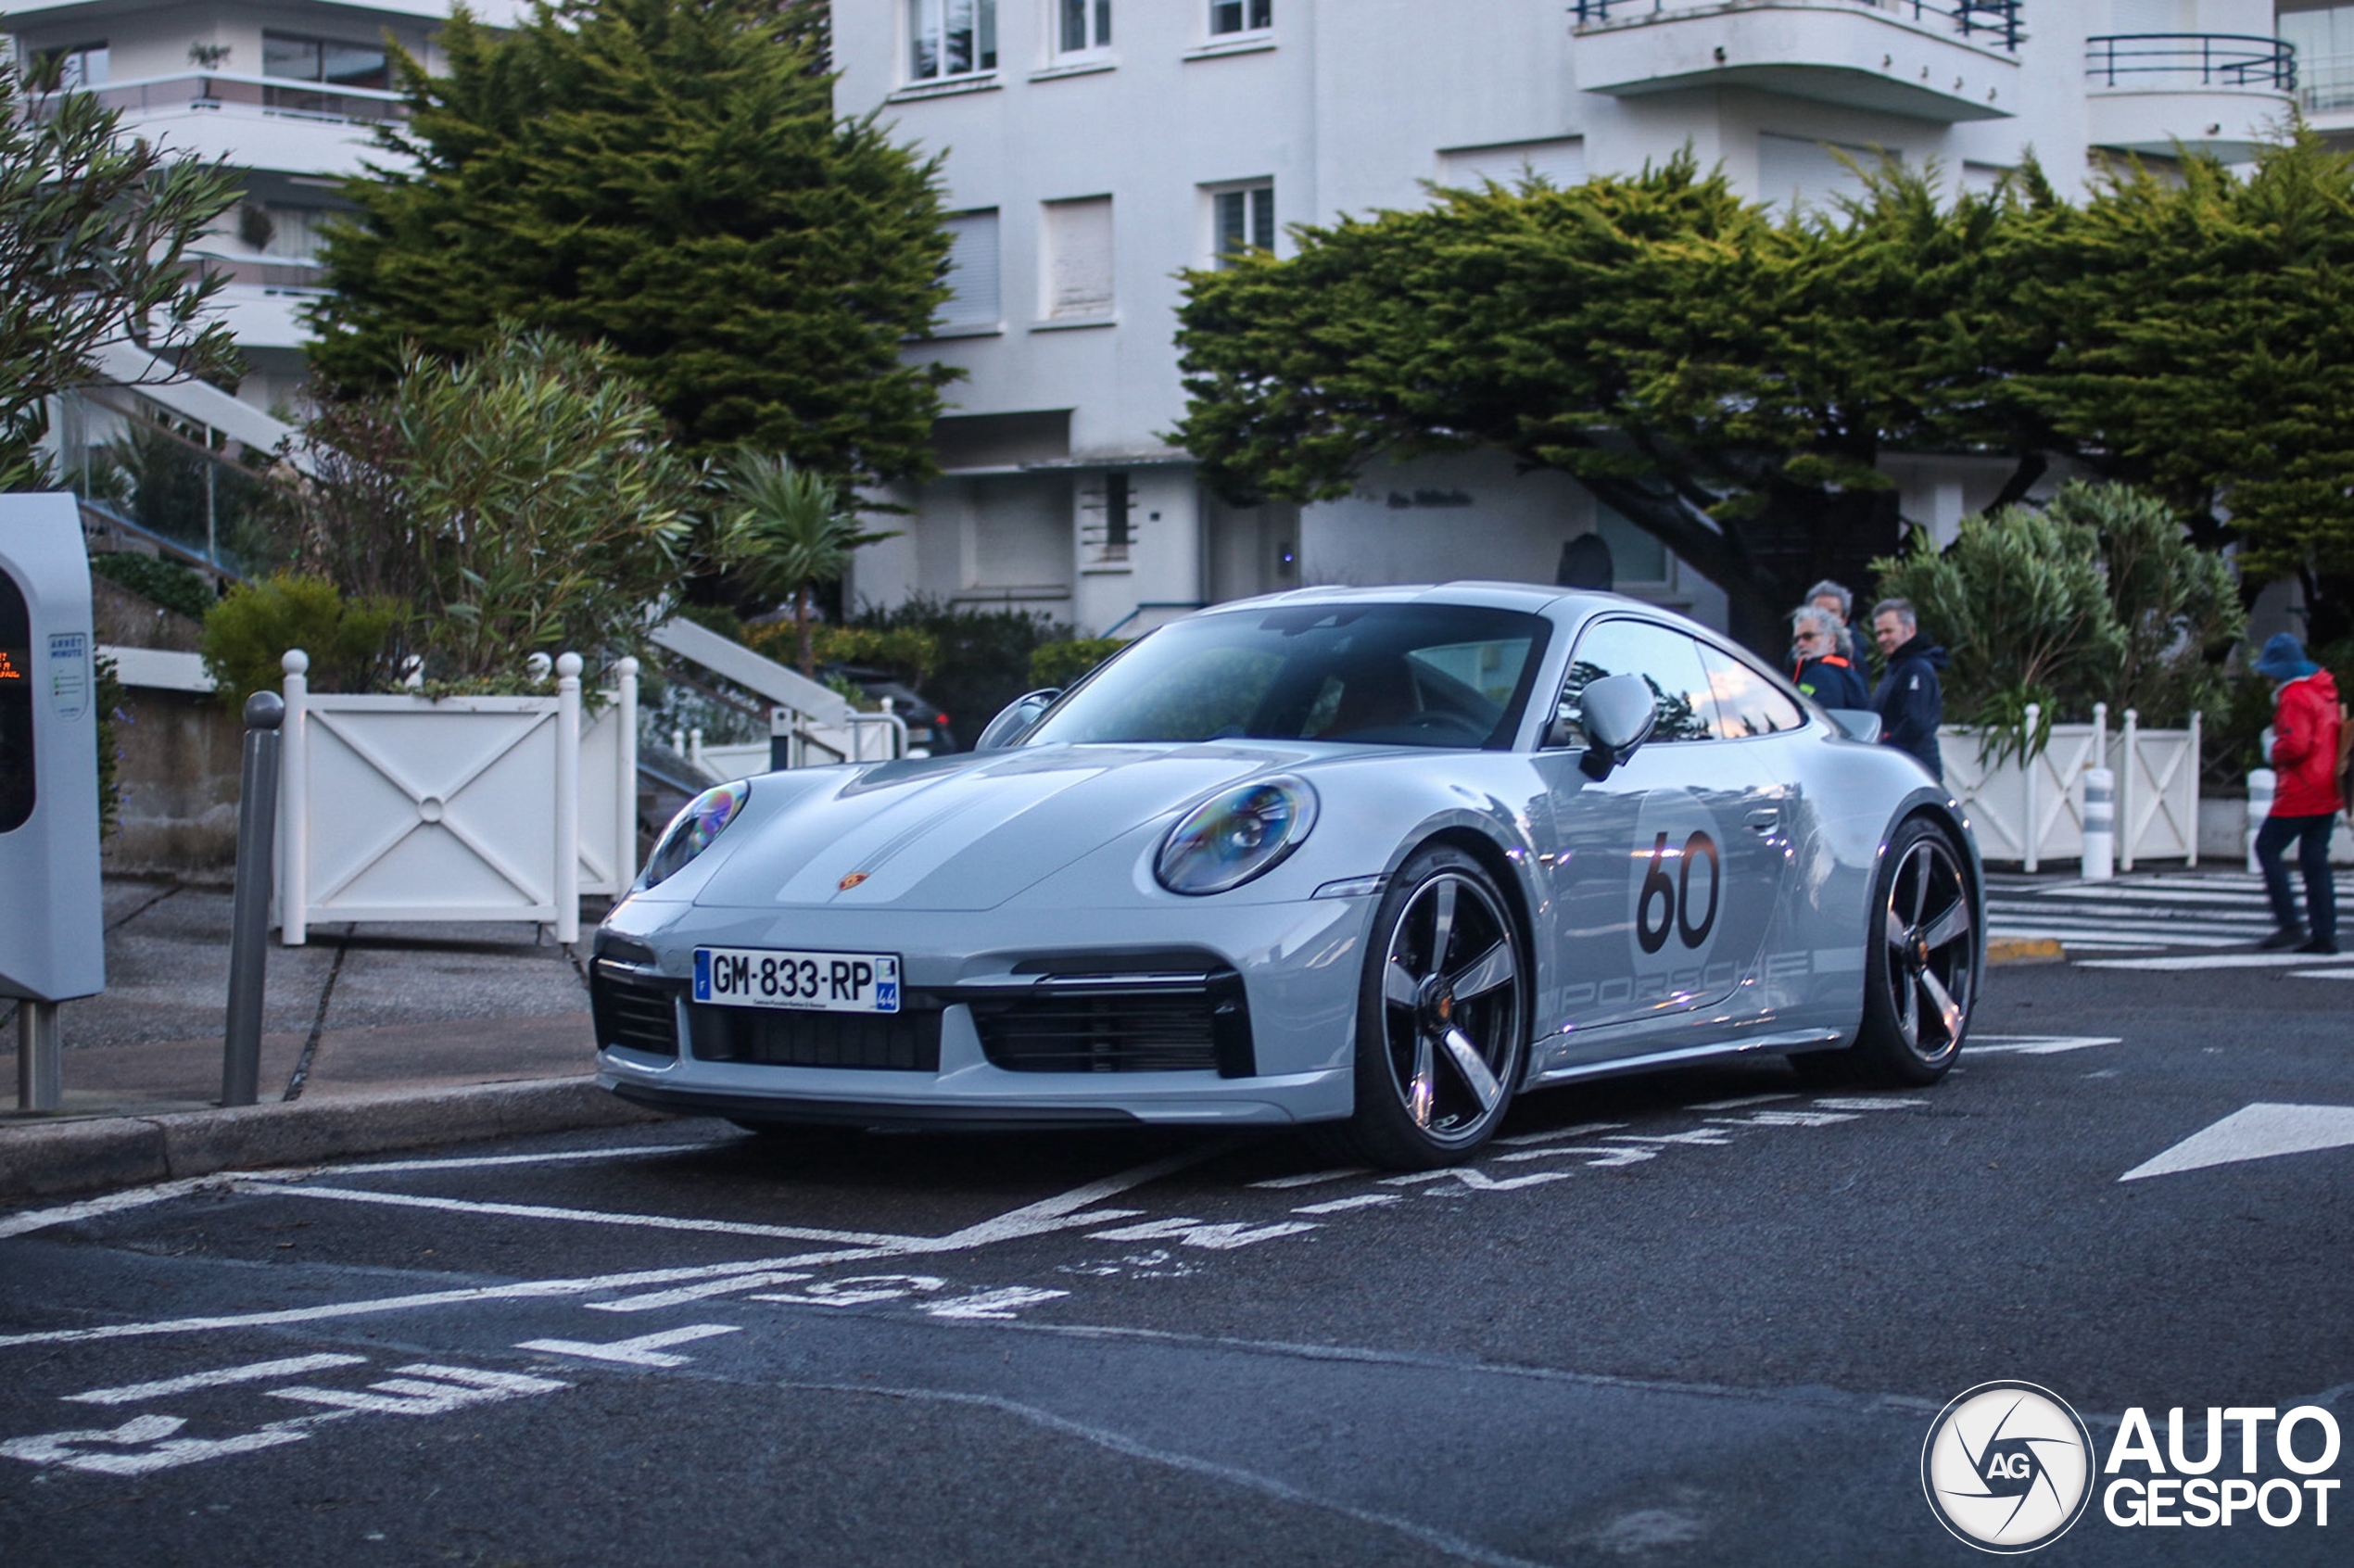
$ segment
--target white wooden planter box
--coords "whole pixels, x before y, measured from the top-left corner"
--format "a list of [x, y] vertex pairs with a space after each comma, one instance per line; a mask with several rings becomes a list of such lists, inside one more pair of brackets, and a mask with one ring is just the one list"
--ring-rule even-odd
[[582, 893], [621, 894], [636, 875], [636, 661], [622, 660], [607, 701], [584, 722], [577, 654], [557, 660], [557, 696], [428, 699], [400, 695], [310, 694], [306, 654], [286, 653], [276, 907], [283, 942], [299, 946], [316, 922], [525, 921], [551, 925], [560, 942], [577, 941]]
[[2033, 872], [2043, 861], [2077, 859], [2082, 855], [2083, 774], [2092, 767], [2107, 767], [2114, 774], [2116, 852], [2119, 869], [2132, 870], [2137, 859], [2198, 859], [2198, 782], [2202, 720], [2196, 713], [2185, 729], [2143, 729], [2130, 709], [2121, 730], [2110, 731], [2103, 704], [2091, 724], [2054, 725], [2045, 749], [2024, 766], [2015, 755], [1992, 767], [1982, 760], [1981, 732], [1951, 726], [1939, 731], [1945, 783], [1966, 808], [1985, 859], [2016, 862]]

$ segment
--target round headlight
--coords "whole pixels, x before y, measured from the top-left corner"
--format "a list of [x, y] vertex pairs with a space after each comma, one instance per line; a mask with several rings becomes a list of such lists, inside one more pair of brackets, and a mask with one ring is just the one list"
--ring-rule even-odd
[[1194, 808], [1171, 829], [1156, 860], [1156, 877], [1170, 891], [1190, 895], [1216, 894], [1239, 886], [1274, 867], [1309, 835], [1317, 816], [1317, 795], [1303, 779], [1280, 778], [1258, 781], [1220, 793]]
[[654, 849], [638, 883], [639, 889], [650, 889], [675, 874], [704, 851], [724, 828], [739, 816], [749, 792], [749, 782], [739, 780], [707, 790], [689, 803], [671, 822]]

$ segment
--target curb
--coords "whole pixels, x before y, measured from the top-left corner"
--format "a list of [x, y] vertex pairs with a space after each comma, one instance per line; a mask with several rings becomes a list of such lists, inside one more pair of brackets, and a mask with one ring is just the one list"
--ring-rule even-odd
[[2057, 939], [2004, 938], [1989, 940], [1986, 949], [1986, 960], [1989, 967], [2031, 966], [2066, 963], [2067, 959], [2063, 944]]
[[666, 1113], [631, 1105], [597, 1087], [593, 1075], [569, 1078], [408, 1091], [145, 1117], [99, 1118], [0, 1130], [0, 1203], [209, 1175], [227, 1170], [308, 1164], [424, 1145], [671, 1119]]

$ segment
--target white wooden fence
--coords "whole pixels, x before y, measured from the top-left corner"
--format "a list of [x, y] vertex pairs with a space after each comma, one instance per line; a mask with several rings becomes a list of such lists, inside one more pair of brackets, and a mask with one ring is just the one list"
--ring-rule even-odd
[[[2137, 859], [2197, 859], [2201, 715], [2194, 713], [2185, 730], [2143, 729], [2133, 710], [2127, 710], [2121, 729], [2111, 733], [2103, 703], [2090, 724], [2053, 725], [2046, 749], [2024, 765], [2015, 754], [1992, 766], [1982, 759], [1981, 732], [1949, 726], [1939, 732], [1945, 782], [1968, 811], [1982, 854], [1991, 861], [2016, 861], [2032, 872], [2045, 860], [2073, 860], [2082, 854], [2082, 776], [2089, 767], [2107, 767], [2116, 778], [2115, 814], [2118, 868], [2130, 871]], [[2031, 705], [2028, 711], [2031, 728], [2041, 716]]]
[[307, 655], [297, 649], [284, 656], [285, 702], [278, 853], [278, 921], [285, 944], [302, 945], [310, 925], [319, 922], [527, 921], [551, 925], [560, 942], [578, 940], [581, 893], [622, 893], [637, 875], [637, 662], [618, 661], [614, 690], [584, 724], [579, 656], [567, 652], [556, 661], [557, 696], [448, 698], [309, 693]]

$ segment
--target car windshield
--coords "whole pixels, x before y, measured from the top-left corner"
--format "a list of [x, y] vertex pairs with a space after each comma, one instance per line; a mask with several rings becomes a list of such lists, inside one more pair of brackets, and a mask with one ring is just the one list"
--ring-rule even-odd
[[1225, 739], [1313, 740], [1417, 747], [1501, 747], [1510, 743], [1542, 651], [1550, 623], [1532, 613], [1474, 606], [1422, 603], [1301, 604], [1203, 616], [1160, 628], [1101, 667], [1055, 707], [1023, 743], [1199, 741]]

